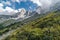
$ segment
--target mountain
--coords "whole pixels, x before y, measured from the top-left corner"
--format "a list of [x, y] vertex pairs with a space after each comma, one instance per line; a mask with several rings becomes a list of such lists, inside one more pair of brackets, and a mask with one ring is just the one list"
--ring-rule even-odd
[[16, 12], [12, 12], [10, 13], [6, 11], [7, 12], [2, 12], [7, 14], [1, 14], [0, 12], [0, 21], [3, 21], [1, 22], [0, 23], [1, 23], [8, 20], [15, 20], [19, 19], [22, 20], [25, 16], [25, 14], [26, 10], [22, 8], [22, 9], [18, 11], [20, 12], [14, 13]]
[[[45, 14], [41, 14], [40, 15], [37, 12], [33, 11], [31, 14], [32, 14], [31, 17], [26, 17], [22, 19], [22, 18], [15, 20], [14, 19], [10, 19], [5, 21], [0, 24], [1, 27], [0, 28], [2, 32], [0, 32], [0, 35], [4, 34], [5, 33], [9, 31], [18, 28], [20, 26], [27, 24], [29, 22], [38, 18], [40, 18], [40, 17], [46, 16]], [[13, 27], [12, 25], [14, 25]], [[5, 31], [2, 31], [5, 30]], [[29, 15], [30, 15], [30, 14]], [[16, 25], [16, 26], [15, 26]], [[18, 26], [18, 27], [17, 26]]]
[[[0, 15], [0, 19], [2, 22], [0, 22], [0, 24], [4, 24], [5, 23], [5, 26], [6, 24], [8, 25], [12, 24], [12, 23], [19, 22], [19, 21], [23, 21], [23, 20], [31, 17], [31, 19], [34, 17], [35, 18], [35, 14], [36, 16], [39, 14], [36, 11], [27, 11], [25, 9], [21, 9], [18, 13], [15, 13], [14, 14], [12, 13], [12, 15], [6, 15], [6, 14], [5, 15]], [[13, 22], [9, 22], [10, 21], [14, 20]], [[4, 22], [8, 22], [8, 24]]]
[[58, 3], [55, 3], [55, 5], [53, 5], [50, 7], [50, 11], [53, 11], [60, 10], [60, 2], [56, 2]]
[[[26, 11], [23, 7], [20, 11], [19, 9], [19, 12], [16, 13], [14, 12], [9, 13], [7, 11], [4, 13], [8, 13], [7, 14], [4, 15], [0, 15], [0, 20], [8, 19], [21, 20], [25, 19], [32, 16], [36, 13], [40, 15], [40, 14], [47, 13], [48, 11], [48, 13], [52, 11], [60, 9], [59, 6], [60, 8], [60, 2], [56, 3], [52, 6], [48, 8], [50, 9], [42, 9], [42, 7], [40, 6], [37, 7], [36, 10], [32, 11]], [[9, 14], [10, 15], [6, 15], [8, 14]]]
[[[32, 11], [32, 12], [31, 11], [25, 11], [25, 9], [22, 10], [23, 10], [15, 14], [14, 14], [14, 16], [13, 15], [9, 15], [7, 16], [7, 15], [1, 15], [2, 17], [1, 19], [3, 18], [4, 19], [3, 16], [6, 17], [8, 19], [10, 17], [11, 19], [5, 21], [0, 24], [0, 35], [2, 35], [12, 30], [17, 30], [15, 31], [4, 40], [18, 40], [19, 39], [19, 40], [21, 39], [21, 40], [25, 40], [26, 39], [26, 40], [49, 40], [49, 39], [54, 39], [54, 40], [57, 40], [60, 39], [60, 38], [59, 38], [60, 36], [59, 36], [60, 34], [59, 33], [60, 33], [59, 31], [60, 31], [60, 9], [58, 8], [59, 5], [57, 7], [55, 7], [57, 4], [51, 7], [51, 8], [54, 8], [54, 9], [51, 9], [48, 11], [45, 12], [46, 11], [41, 9], [41, 7], [39, 7], [35, 11]], [[57, 8], [57, 10], [55, 8]], [[52, 12], [51, 10], [53, 10]], [[56, 39], [55, 39], [56, 36]], [[16, 16], [14, 17], [14, 16]], [[16, 20], [16, 19], [18, 19]], [[17, 29], [17, 28], [19, 28]], [[12, 16], [12, 17], [11, 17]], [[58, 34], [58, 35], [57, 34]]]
[[16, 13], [14, 11], [10, 12], [10, 13], [6, 11], [7, 12], [3, 12], [7, 14], [0, 14], [0, 18], [4, 18], [8, 19], [12, 18], [16, 18], [20, 16], [20, 17], [25, 14], [26, 9], [25, 11], [25, 9], [20, 9], [22, 10], [18, 10], [20, 11]]
[[[45, 16], [39, 15], [42, 17], [39, 17], [36, 19], [28, 21], [28, 23], [25, 22], [26, 24], [25, 25], [23, 24], [24, 22], [26, 20], [23, 21], [21, 25], [24, 25], [23, 26], [22, 28], [20, 25], [21, 24], [17, 23], [16, 24], [9, 26], [12, 27], [10, 26], [14, 27], [14, 26], [18, 27], [18, 26], [21, 28], [17, 29], [15, 30], [17, 31], [15, 31], [4, 40], [51, 40], [49, 39], [54, 40], [58, 40], [59, 39], [60, 40], [60, 11], [56, 10], [58, 11], [51, 12], [47, 14], [42, 14]], [[21, 22], [20, 21], [20, 23], [21, 23]], [[17, 25], [17, 24], [18, 24], [18, 25]]]
[[[60, 10], [60, 1], [58, 2], [54, 3], [56, 2], [52, 3], [52, 5], [47, 8], [44, 9], [40, 6], [37, 7], [35, 11], [39, 14], [43, 13], [41, 14], [45, 13], [49, 12], [48, 13], [53, 11]], [[44, 5], [44, 7], [45, 7], [45, 6]]]
[[[43, 9], [39, 6], [36, 9], [35, 11], [27, 11], [23, 8], [18, 13], [11, 12], [12, 13], [12, 15], [0, 15], [0, 20], [1, 22], [0, 22], [1, 24], [4, 23], [6, 21], [6, 22], [11, 20], [15, 20], [11, 23], [8, 22], [10, 26], [10, 24], [24, 20], [24, 19], [29, 19], [27, 20], [28, 21], [28, 20], [32, 20], [37, 18], [40, 17], [42, 13], [43, 15], [46, 14], [47, 15], [47, 13], [52, 12], [52, 11], [60, 10], [59, 6], [60, 7], [60, 2], [56, 3], [54, 5], [50, 7], [50, 9], [47, 9], [45, 10], [45, 9]], [[26, 20], [25, 20], [26, 21]], [[6, 23], [7, 24], [7, 23]]]
[[[53, 9], [48, 9], [47, 11], [46, 10], [44, 10], [40, 6], [36, 8], [36, 10], [35, 11], [27, 11], [25, 9], [22, 9], [18, 13], [14, 13], [14, 14], [12, 13], [12, 15], [0, 15], [0, 21], [2, 21], [0, 22], [0, 27], [1, 27], [0, 29], [5, 29], [9, 31], [10, 30], [17, 28], [17, 26], [19, 27], [18, 25], [23, 25], [23, 24], [26, 24], [29, 23], [30, 21], [36, 20], [37, 18], [42, 18], [48, 15], [49, 13], [51, 13], [51, 12], [55, 11], [55, 12], [60, 11], [59, 8], [60, 5], [59, 5], [60, 3], [56, 3], [57, 4], [51, 7], [51, 8], [53, 8]], [[17, 25], [17, 26], [14, 26], [12, 27], [12, 25]], [[2, 32], [1, 34], [3, 34], [5, 31]], [[56, 5], [58, 5], [58, 6], [56, 7]], [[56, 11], [56, 8], [57, 8], [57, 11]], [[50, 10], [48, 11], [48, 10]], [[18, 24], [18, 23], [20, 23]], [[45, 12], [46, 11], [46, 12]], [[17, 23], [17, 24], [16, 23]], [[10, 27], [11, 26], [11, 27]], [[7, 28], [7, 29], [6, 28]]]
[[[44, 17], [44, 16], [48, 15], [48, 13], [55, 11], [56, 11], [56, 8], [59, 12], [59, 9], [60, 3], [56, 3], [55, 5], [50, 8], [52, 9], [48, 9], [50, 10], [45, 12], [45, 10], [42, 10], [40, 6], [35, 9], [37, 10], [33, 11], [26, 11], [25, 9], [21, 9], [19, 12], [12, 15], [0, 15], [0, 19], [2, 22], [0, 22], [1, 25], [6, 26], [13, 24], [18, 22], [23, 21], [23, 23], [25, 23], [36, 19], [40, 17]], [[56, 6], [57, 4], [57, 8]], [[2, 21], [2, 20], [3, 20], [4, 21]]]

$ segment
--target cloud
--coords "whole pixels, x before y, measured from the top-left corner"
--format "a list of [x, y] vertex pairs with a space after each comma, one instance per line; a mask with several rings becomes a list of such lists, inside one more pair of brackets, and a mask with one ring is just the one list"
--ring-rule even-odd
[[35, 3], [39, 6], [41, 6], [40, 0], [29, 0], [32, 1], [34, 3]]
[[15, 13], [20, 12], [18, 10], [14, 10]]
[[58, 2], [60, 2], [60, 0], [52, 0], [52, 1], [54, 4]]
[[2, 5], [4, 4], [0, 3], [0, 7], [4, 6]]
[[42, 4], [41, 8], [45, 9], [50, 7], [52, 3], [52, 0], [40, 0], [41, 6]]
[[50, 0], [36, 0], [38, 1], [34, 0], [30, 0], [34, 3], [35, 3], [39, 6], [49, 6], [50, 5], [52, 1]]
[[3, 12], [4, 11], [3, 6], [4, 6], [1, 2], [0, 5], [0, 12]]
[[53, 5], [58, 2], [60, 2], [60, 0], [31, 0], [32, 2], [37, 4], [39, 6], [49, 7], [49, 6]]
[[19, 3], [21, 1], [19, 0], [14, 0]]
[[[7, 5], [11, 5], [10, 1], [5, 1], [7, 2], [3, 1], [2, 2], [1, 4], [0, 2], [0, 16], [1, 14], [6, 15], [4, 14], [10, 15], [18, 12], [18, 10], [13, 9], [13, 8], [8, 6]], [[6, 6], [7, 7], [3, 8], [5, 6], [6, 4]]]
[[21, 10], [22, 9], [18, 9], [19, 13]]
[[5, 9], [5, 11], [7, 11], [9, 15], [14, 14], [19, 12], [19, 11], [7, 6]]
[[26, 2], [28, 0], [12, 0], [10, 1], [20, 3], [22, 1]]
[[[8, 11], [10, 14], [10, 12], [14, 12], [18, 13], [17, 12], [22, 10], [20, 9], [18, 9], [16, 10], [12, 8], [14, 7], [16, 6], [11, 5], [15, 2], [21, 3], [19, 2], [23, 1], [26, 2], [26, 1], [30, 1], [34, 3], [35, 4], [36, 4], [42, 8], [43, 9], [47, 9], [48, 8], [55, 3], [59, 2], [60, 0], [11, 0], [7, 1], [2, 1], [2, 3], [0, 3], [0, 12]], [[29, 10], [33, 10], [33, 7], [29, 6]], [[8, 5], [14, 6], [12, 7], [8, 7], [10, 6]], [[5, 5], [5, 9], [3, 8]], [[12, 4], [12, 2], [13, 2], [13, 3]], [[28, 3], [28, 5], [29, 5], [29, 4]], [[17, 6], [18, 6], [18, 5], [17, 4]], [[34, 5], [34, 7], [35, 7], [35, 6]]]
[[14, 14], [18, 12], [19, 11], [12, 8], [7, 6], [4, 10], [3, 6], [4, 6], [1, 2], [0, 5], [0, 15], [10, 15]]
[[10, 7], [6, 7], [5, 10], [9, 12], [11, 12], [15, 10]]
[[13, 2], [18, 2], [19, 4], [20, 0], [10, 0]]
[[7, 5], [11, 5], [11, 2], [9, 1], [6, 2]]
[[2, 4], [11, 6], [11, 2], [9, 1], [5, 1], [7, 2], [3, 1], [2, 0]]

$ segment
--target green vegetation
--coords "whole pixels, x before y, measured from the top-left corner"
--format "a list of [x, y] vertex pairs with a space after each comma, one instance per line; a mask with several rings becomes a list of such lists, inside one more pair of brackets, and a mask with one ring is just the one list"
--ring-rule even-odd
[[[18, 29], [14, 32], [13, 31], [12, 35], [8, 36], [5, 40], [60, 40], [60, 12], [59, 11], [55, 11], [55, 12], [48, 13], [46, 16], [33, 20], [29, 22], [25, 25], [24, 25]], [[18, 25], [20, 24], [15, 24], [14, 27], [17, 25]], [[12, 25], [12, 27], [13, 27], [13, 26]]]
[[17, 29], [17, 28], [22, 26], [26, 24], [31, 21], [44, 16], [43, 14], [39, 15], [37, 14], [33, 16], [22, 21], [17, 22], [17, 21], [12, 19], [10, 20], [4, 21], [4, 22], [0, 24], [0, 35], [1, 35], [8, 32], [8, 31]]
[[[16, 20], [8, 20], [0, 24], [0, 35], [1, 35], [11, 30], [13, 30], [17, 28], [18, 27], [20, 27], [18, 25], [20, 24], [21, 26], [21, 22], [18, 22], [18, 24], [14, 21]], [[15, 23], [14, 24], [14, 22], [15, 22]]]

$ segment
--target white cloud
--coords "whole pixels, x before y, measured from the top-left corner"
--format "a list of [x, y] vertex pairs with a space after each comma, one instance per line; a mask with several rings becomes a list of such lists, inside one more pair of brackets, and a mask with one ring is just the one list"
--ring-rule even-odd
[[6, 11], [11, 14], [12, 13], [13, 14], [19, 12], [19, 11], [14, 9], [10, 7], [6, 7], [5, 10]]
[[39, 6], [41, 6], [40, 0], [30, 0], [34, 2], [32, 3], [35, 3]]
[[40, 0], [40, 3], [45, 6], [46, 4], [47, 6], [51, 5], [52, 1], [50, 0]]
[[3, 12], [4, 11], [3, 6], [4, 6], [1, 2], [0, 5], [0, 12]]
[[20, 2], [20, 0], [16, 0], [16, 2]]
[[8, 7], [5, 8], [6, 11], [10, 12], [14, 11], [12, 8]]
[[36, 3], [39, 7], [40, 5], [42, 9], [45, 9], [50, 7], [52, 3], [52, 0], [30, 0], [34, 2], [32, 3]]
[[54, 4], [58, 2], [60, 2], [60, 0], [53, 0], [52, 3]]
[[7, 5], [11, 5], [10, 1], [7, 1], [6, 3]]
[[11, 5], [11, 2], [9, 1], [4, 2], [6, 1], [2, 1], [2, 4], [7, 5]]
[[28, 0], [19, 0], [25, 2]]
[[4, 4], [0, 3], [0, 7], [3, 7], [3, 5]]
[[16, 10], [14, 12], [16, 13], [20, 11]]
[[0, 16], [1, 14], [6, 15], [4, 14], [9, 15], [10, 15], [18, 12], [19, 11], [12, 8], [7, 6], [4, 10], [4, 7], [3, 9], [4, 3], [8, 5], [11, 3], [8, 1], [6, 2], [0, 3]]
[[50, 5], [52, 1], [50, 0], [30, 0], [34, 2], [32, 3], [35, 3], [39, 6], [46, 5]]
[[0, 5], [0, 15], [10, 15], [14, 14], [18, 12], [18, 10], [14, 10], [13, 8], [7, 6], [4, 10], [3, 6], [4, 6], [1, 2]]
[[60, 0], [30, 0], [34, 3], [35, 3], [39, 6], [46, 6], [46, 7], [58, 2], [60, 2]]
[[19, 13], [21, 10], [22, 9], [18, 9]]
[[22, 1], [26, 2], [28, 0], [11, 0], [12, 2], [16, 2], [20, 3]]
[[13, 2], [18, 2], [19, 4], [20, 0], [10, 0]]

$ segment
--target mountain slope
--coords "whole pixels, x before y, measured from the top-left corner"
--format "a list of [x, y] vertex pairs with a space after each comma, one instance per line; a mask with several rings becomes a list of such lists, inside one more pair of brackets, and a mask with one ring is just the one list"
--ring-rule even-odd
[[[30, 17], [23, 20], [24, 19], [20, 19], [22, 20], [21, 22], [19, 18], [19, 20], [15, 20], [11, 19], [12, 20], [7, 20], [0, 24], [0, 35], [1, 35], [9, 31], [17, 28], [26, 24], [31, 21], [44, 16], [43, 14], [40, 15], [36, 13], [34, 15]], [[34, 19], [33, 20], [33, 18], [34, 18]]]
[[[56, 11], [52, 12], [47, 14], [47, 15], [40, 18], [38, 18], [34, 20], [30, 21], [25, 25], [24, 25], [18, 29], [5, 39], [6, 40], [60, 40], [60, 11]], [[16, 25], [15, 24], [15, 26], [16, 26]]]

